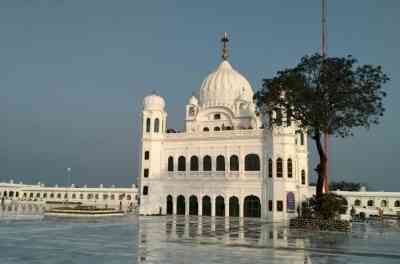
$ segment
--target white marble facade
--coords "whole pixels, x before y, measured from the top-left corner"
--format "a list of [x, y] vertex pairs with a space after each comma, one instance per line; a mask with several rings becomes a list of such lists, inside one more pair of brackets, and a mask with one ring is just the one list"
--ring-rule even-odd
[[138, 190], [135, 185], [123, 188], [114, 186], [108, 187], [101, 185], [97, 187], [90, 187], [86, 186], [78, 187], [74, 185], [68, 186], [46, 186], [41, 183], [31, 185], [11, 182], [0, 182], [0, 199], [3, 204], [14, 203], [35, 203], [39, 204], [71, 202], [84, 204], [85, 205], [106, 206], [110, 208], [120, 208], [126, 210], [136, 209], [138, 198]]
[[283, 220], [297, 214], [297, 207], [308, 195], [308, 163], [307, 138], [299, 132], [295, 125], [284, 118], [281, 126], [273, 129], [265, 128], [253, 101], [253, 90], [246, 78], [233, 68], [227, 59], [224, 55], [223, 60], [214, 72], [208, 75], [201, 85], [198, 97], [191, 95], [186, 106], [186, 117], [184, 121], [184, 132], [167, 129], [167, 114], [164, 100], [160, 95], [150, 94], [143, 99], [141, 149], [139, 178], [140, 196], [140, 213], [144, 215], [161, 214], [261, 217], [273, 220]]

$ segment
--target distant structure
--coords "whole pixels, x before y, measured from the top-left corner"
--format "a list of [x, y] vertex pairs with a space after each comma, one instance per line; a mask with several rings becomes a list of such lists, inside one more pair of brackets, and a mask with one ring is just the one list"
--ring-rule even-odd
[[52, 187], [39, 183], [35, 185], [31, 185], [20, 183], [15, 183], [11, 180], [10, 182], [0, 182], [0, 199], [2, 204], [7, 204], [17, 202], [25, 203], [52, 204], [61, 204], [66, 202], [79, 203], [86, 205], [106, 206], [110, 208], [133, 209], [137, 207], [138, 191], [135, 185], [128, 188], [105, 187], [101, 185], [98, 187], [77, 187], [73, 185], [67, 186], [57, 186]]
[[185, 130], [181, 132], [167, 128], [167, 114], [164, 100], [160, 95], [150, 94], [143, 99], [141, 148], [139, 181], [140, 191], [140, 213], [145, 215], [162, 214], [255, 217], [262, 217], [272, 220], [283, 220], [297, 215], [297, 207], [309, 196], [308, 179], [308, 161], [307, 138], [294, 123], [279, 111], [273, 113], [272, 118], [279, 118], [283, 124], [272, 129], [268, 127], [268, 120], [260, 116], [253, 101], [253, 90], [246, 78], [232, 67], [228, 60], [228, 36], [225, 32], [223, 39], [222, 60], [217, 69], [206, 77], [199, 90], [199, 97], [190, 96], [185, 111]]

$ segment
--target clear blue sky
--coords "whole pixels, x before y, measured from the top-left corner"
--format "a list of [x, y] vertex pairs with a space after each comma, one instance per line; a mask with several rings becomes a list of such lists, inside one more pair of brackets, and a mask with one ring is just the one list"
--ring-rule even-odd
[[[262, 78], [271, 76], [281, 68], [295, 65], [301, 56], [319, 51], [320, 17], [320, 0], [300, 1], [192, 1], [72, 0], [25, 1], [19, 0], [1, 0], [0, 8], [0, 181], [13, 178], [18, 181], [35, 182], [40, 181], [52, 184], [65, 182], [65, 168], [72, 167], [72, 182], [91, 185], [104, 184], [128, 185], [136, 182], [139, 138], [138, 128], [142, 97], [153, 90], [157, 90], [167, 100], [168, 127], [182, 128], [184, 107], [189, 96], [198, 90], [203, 79], [220, 61], [220, 40], [222, 32], [227, 31], [231, 34], [230, 51], [232, 64], [248, 78], [255, 91], [260, 88]], [[353, 138], [332, 141], [332, 178], [365, 182], [375, 189], [400, 190], [399, 103], [400, 39], [398, 28], [400, 24], [400, 0], [385, 1], [367, 0], [362, 1], [328, 0], [328, 54], [334, 56], [354, 55], [362, 63], [381, 64], [393, 80], [385, 87], [389, 95], [386, 101], [387, 111], [382, 123], [369, 131], [359, 130]]]

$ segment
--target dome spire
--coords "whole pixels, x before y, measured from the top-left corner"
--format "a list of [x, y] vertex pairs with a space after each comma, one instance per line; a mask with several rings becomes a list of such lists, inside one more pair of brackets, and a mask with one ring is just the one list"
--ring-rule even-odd
[[228, 59], [228, 50], [227, 43], [229, 42], [228, 33], [226, 32], [224, 32], [224, 35], [222, 39], [221, 40], [223, 44], [222, 54], [222, 58], [224, 61]]

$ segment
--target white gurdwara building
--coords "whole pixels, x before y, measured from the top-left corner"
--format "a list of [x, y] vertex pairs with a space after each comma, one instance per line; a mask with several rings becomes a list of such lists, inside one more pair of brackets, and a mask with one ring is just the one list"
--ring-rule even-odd
[[232, 67], [228, 60], [226, 45], [228, 41], [226, 34], [222, 40], [224, 45], [222, 61], [215, 71], [208, 75], [201, 85], [198, 98], [191, 96], [186, 107], [185, 132], [177, 132], [167, 128], [167, 115], [164, 98], [156, 94], [147, 95], [143, 100], [141, 149], [139, 178], [140, 194], [140, 215], [163, 214], [250, 217], [262, 217], [272, 220], [284, 220], [297, 215], [297, 209], [303, 200], [309, 196], [308, 179], [308, 160], [307, 139], [290, 120], [283, 120], [282, 126], [271, 128], [264, 125], [253, 101], [253, 90], [247, 79]]

